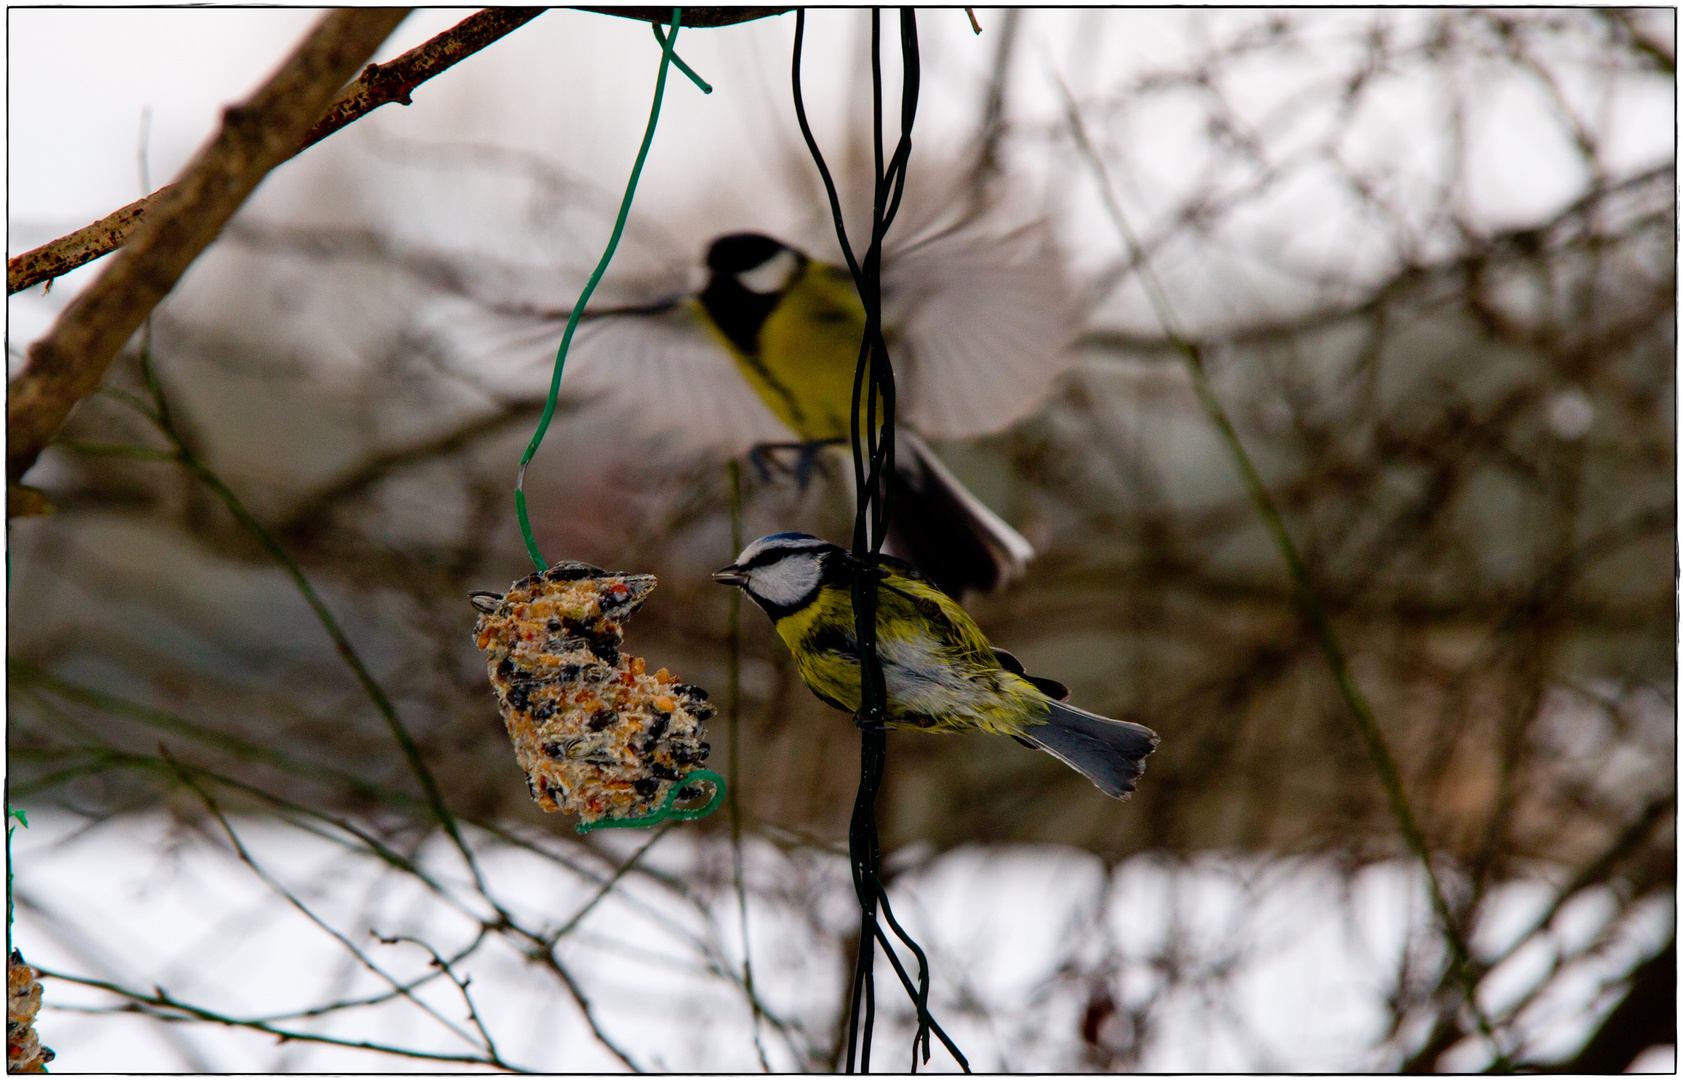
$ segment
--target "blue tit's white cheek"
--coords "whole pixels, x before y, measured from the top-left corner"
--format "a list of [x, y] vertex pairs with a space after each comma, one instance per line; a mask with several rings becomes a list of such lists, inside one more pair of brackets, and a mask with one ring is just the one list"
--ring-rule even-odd
[[756, 568], [748, 572], [748, 588], [755, 596], [777, 607], [793, 607], [807, 599], [819, 586], [822, 575], [822, 567], [818, 558], [791, 556], [766, 566]]

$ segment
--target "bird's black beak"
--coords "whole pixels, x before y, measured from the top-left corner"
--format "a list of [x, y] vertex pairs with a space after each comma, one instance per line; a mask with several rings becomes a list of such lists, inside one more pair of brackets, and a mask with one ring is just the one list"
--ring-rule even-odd
[[718, 583], [731, 586], [744, 586], [748, 580], [746, 574], [734, 564], [714, 572], [711, 578]]

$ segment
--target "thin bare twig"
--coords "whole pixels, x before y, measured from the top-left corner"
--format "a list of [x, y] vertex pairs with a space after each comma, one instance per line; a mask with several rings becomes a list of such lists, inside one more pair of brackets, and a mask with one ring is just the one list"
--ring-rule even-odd
[[561, 927], [551, 934], [545, 935], [544, 944], [547, 949], [552, 949], [559, 940], [573, 931], [579, 924], [615, 887], [624, 876], [631, 871], [652, 846], [669, 832], [673, 823], [669, 821], [660, 825], [652, 836], [628, 859], [619, 865], [593, 896]]
[[383, 944], [393, 945], [402, 942], [412, 944], [425, 950], [431, 958], [432, 966], [443, 973], [458, 990], [468, 1010], [470, 1020], [481, 1035], [488, 1056], [503, 1065], [494, 1040], [472, 1000], [469, 991], [472, 976], [458, 976], [452, 965], [454, 961], [445, 959], [431, 944], [411, 935], [384, 936], [376, 932], [372, 934]]
[[[37, 967], [40, 976], [106, 991], [127, 999], [139, 1007], [133, 1010], [163, 1021], [204, 1021], [263, 1032], [284, 1041], [314, 1042], [424, 1060], [482, 1065], [496, 1065], [483, 1055], [434, 1053], [359, 1040], [351, 1040], [279, 1028], [264, 1020], [244, 1020], [178, 1001], [160, 989], [150, 994], [130, 989], [108, 981], [75, 976]], [[64, 1011], [85, 1011], [55, 1005]], [[89, 1010], [105, 1013], [113, 1010]], [[164, 1014], [150, 1010], [168, 1010]]]
[[43, 282], [48, 282], [119, 248], [127, 241], [162, 194], [167, 186], [73, 232], [11, 258], [8, 262], [8, 296]]
[[181, 767], [164, 744], [159, 743], [159, 752], [183, 784], [193, 791], [220, 825], [238, 857], [267, 885], [319, 928], [335, 939], [361, 964], [446, 1028], [473, 1046], [474, 1041], [470, 1035], [441, 1015], [431, 1006], [404, 988], [404, 984], [375, 963], [342, 933], [319, 916], [258, 864], [241, 841], [213, 796], [190, 775], [189, 771]]
[[540, 959], [543, 964], [556, 974], [570, 994], [597, 1041], [607, 1049], [632, 1072], [639, 1073], [643, 1071], [630, 1057], [627, 1052], [620, 1047], [602, 1030], [589, 1000], [583, 993], [571, 974], [552, 952], [543, 954]]

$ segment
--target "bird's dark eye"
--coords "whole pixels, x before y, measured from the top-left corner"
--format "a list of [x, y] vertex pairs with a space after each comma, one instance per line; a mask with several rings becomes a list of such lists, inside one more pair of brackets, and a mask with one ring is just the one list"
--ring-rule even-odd
[[848, 313], [837, 309], [828, 308], [826, 309], [819, 309], [811, 313], [812, 321], [820, 324], [831, 325], [837, 325], [846, 323], [850, 321]]

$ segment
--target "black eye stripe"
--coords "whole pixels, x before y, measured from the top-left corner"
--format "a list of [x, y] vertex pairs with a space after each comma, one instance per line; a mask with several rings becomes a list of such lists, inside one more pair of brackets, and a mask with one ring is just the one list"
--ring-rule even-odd
[[772, 548], [761, 551], [754, 556], [743, 566], [743, 569], [755, 569], [764, 567], [780, 561], [786, 557], [793, 555], [800, 551], [810, 549], [786, 548]]
[[765, 548], [755, 554], [738, 567], [743, 570], [758, 569], [780, 561], [788, 557], [804, 552], [819, 553], [824, 545], [816, 544], [778, 546]]

